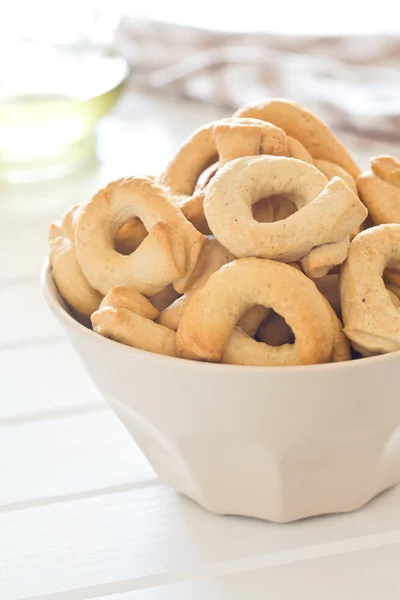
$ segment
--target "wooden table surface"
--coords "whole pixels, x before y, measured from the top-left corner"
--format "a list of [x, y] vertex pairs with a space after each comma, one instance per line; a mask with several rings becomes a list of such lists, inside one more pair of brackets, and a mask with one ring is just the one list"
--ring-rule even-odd
[[[208, 513], [159, 483], [151, 467], [94, 387], [61, 330], [46, 307], [39, 286], [39, 272], [46, 253], [46, 227], [70, 205], [84, 200], [111, 179], [136, 172], [151, 173], [160, 171], [181, 141], [197, 126], [223, 115], [224, 111], [170, 98], [137, 95], [126, 96], [115, 113], [101, 124], [99, 136], [100, 163], [82, 174], [55, 182], [0, 187], [0, 600], [32, 599], [81, 600], [100, 598], [107, 600], [244, 600], [267, 597], [276, 600], [349, 600], [354, 598], [392, 600], [400, 598], [400, 487], [388, 491], [356, 513], [317, 518], [285, 525], [231, 517], [219, 517]], [[370, 154], [400, 151], [386, 143], [373, 144], [343, 136], [364, 167]]]

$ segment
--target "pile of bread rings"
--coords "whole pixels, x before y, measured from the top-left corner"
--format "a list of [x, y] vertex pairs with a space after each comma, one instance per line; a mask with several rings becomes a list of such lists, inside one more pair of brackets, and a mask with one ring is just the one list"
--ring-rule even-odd
[[293, 366], [343, 361], [400, 350], [400, 162], [388, 155], [371, 159], [371, 170], [363, 173], [329, 128], [310, 112], [287, 100], [269, 100], [239, 109], [233, 117], [213, 122], [197, 130], [183, 145], [160, 176], [135, 176], [115, 181], [98, 191], [90, 201], [73, 207], [49, 231], [49, 258], [55, 282], [72, 315], [101, 335], [133, 347], [160, 354], [201, 361], [248, 365]]

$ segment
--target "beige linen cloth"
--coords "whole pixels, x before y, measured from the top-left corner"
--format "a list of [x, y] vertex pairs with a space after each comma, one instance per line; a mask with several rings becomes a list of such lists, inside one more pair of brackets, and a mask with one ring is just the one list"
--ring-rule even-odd
[[233, 109], [266, 96], [285, 97], [295, 100], [314, 111], [323, 119], [335, 127], [370, 136], [396, 139], [400, 138], [400, 36], [345, 36], [341, 37], [283, 36], [268, 34], [226, 33], [148, 20], [142, 20], [126, 17], [121, 22], [117, 35], [117, 46], [128, 58], [132, 66], [132, 80], [134, 84], [156, 90], [162, 90], [205, 102], [217, 104]]

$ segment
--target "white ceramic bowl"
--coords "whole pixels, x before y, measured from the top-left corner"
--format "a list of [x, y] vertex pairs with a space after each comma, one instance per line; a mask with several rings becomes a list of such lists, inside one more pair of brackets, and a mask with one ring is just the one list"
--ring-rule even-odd
[[66, 331], [96, 385], [142, 449], [162, 481], [214, 513], [243, 515], [284, 522], [322, 513], [350, 511], [359, 507], [383, 490], [400, 482], [400, 353], [336, 364], [301, 367], [253, 367], [210, 364], [165, 357], [134, 349], [102, 337], [76, 322], [65, 310], [46, 264], [43, 272], [42, 283], [48, 305]]

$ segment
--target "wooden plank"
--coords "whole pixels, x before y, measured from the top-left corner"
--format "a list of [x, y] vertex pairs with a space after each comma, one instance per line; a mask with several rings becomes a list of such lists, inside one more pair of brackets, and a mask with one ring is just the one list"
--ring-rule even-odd
[[59, 501], [93, 493], [112, 493], [120, 489], [126, 489], [155, 480], [154, 472], [141, 452], [123, 426], [110, 410], [105, 407], [101, 410], [84, 414], [65, 416], [61, 418], [38, 420], [0, 429], [0, 470], [1, 476], [0, 499], [0, 511], [16, 509], [37, 504]]
[[32, 418], [46, 418], [46, 416], [57, 415], [57, 411], [80, 409], [95, 405], [103, 405], [103, 401], [81, 362], [68, 342], [64, 341], [29, 347], [21, 347], [0, 352], [0, 376], [1, 384], [0, 405], [0, 426], [21, 420], [28, 420]]
[[[275, 600], [339, 600], [353, 600], [358, 597], [367, 600], [397, 600], [400, 596], [400, 580], [398, 573], [400, 554], [400, 544], [392, 545], [281, 565], [274, 567], [174, 585], [166, 586], [102, 597], [102, 600], [241, 600], [268, 598]], [[93, 596], [79, 595], [72, 592], [64, 599], [73, 600], [82, 600]]]
[[[219, 517], [206, 512], [188, 500], [180, 498], [164, 486], [157, 486], [12, 512], [0, 517], [0, 544], [7, 548], [5, 556], [6, 590], [13, 590], [18, 599], [68, 591], [64, 599], [87, 598], [198, 579], [292, 562], [314, 557], [400, 542], [400, 487], [381, 496], [363, 509], [351, 514], [317, 518], [284, 525], [231, 517]], [[80, 467], [77, 477], [84, 477]], [[70, 590], [78, 590], [73, 596]]]
[[0, 288], [0, 311], [2, 318], [0, 337], [0, 349], [20, 344], [42, 341], [49, 341], [65, 338], [61, 327], [51, 313], [45, 302], [39, 283], [24, 283]]

